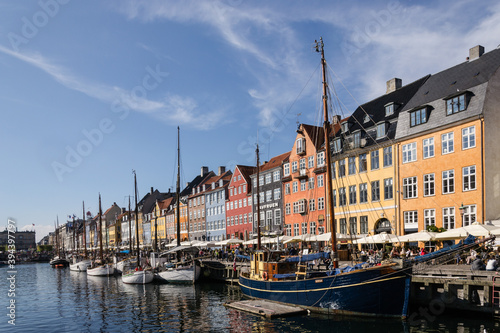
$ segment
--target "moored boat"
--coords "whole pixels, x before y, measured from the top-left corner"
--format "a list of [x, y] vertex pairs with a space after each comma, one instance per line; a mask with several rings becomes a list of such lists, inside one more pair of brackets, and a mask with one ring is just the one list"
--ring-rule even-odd
[[82, 260], [78, 261], [75, 257], [74, 263], [69, 265], [71, 271], [77, 271], [82, 272], [87, 271], [88, 267], [91, 267], [91, 260], [87, 259]]
[[129, 270], [131, 271], [124, 272], [122, 275], [122, 280], [124, 283], [131, 284], [145, 284], [149, 283], [153, 281], [154, 275], [152, 271], [150, 270]]
[[113, 265], [114, 264], [103, 264], [105, 265], [101, 265], [91, 268], [87, 268], [87, 275], [94, 276], [110, 276], [115, 274], [115, 269]]

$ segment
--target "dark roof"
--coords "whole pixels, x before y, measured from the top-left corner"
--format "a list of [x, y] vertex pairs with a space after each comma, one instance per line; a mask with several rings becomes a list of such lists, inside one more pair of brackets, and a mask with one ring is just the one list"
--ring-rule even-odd
[[445, 97], [481, 84], [487, 82], [496, 71], [500, 64], [500, 49], [496, 49], [485, 54], [477, 59], [471, 61], [467, 61], [442, 71], [431, 76], [421, 88], [417, 94], [413, 97], [404, 110], [409, 110], [428, 103], [437, 99], [441, 99]]
[[289, 157], [291, 152], [290, 151], [277, 156], [276, 156], [272, 158], [266, 163], [260, 166], [260, 172], [263, 172], [277, 167], [281, 167], [282, 163]]
[[212, 171], [211, 171], [206, 174], [202, 176], [203, 175], [198, 175], [180, 192], [180, 196], [183, 197], [191, 195], [193, 187], [194, 188], [195, 188], [211, 177], [215, 175], [216, 174]]
[[169, 192], [163, 193], [155, 189], [152, 193], [148, 192], [141, 200], [138, 204], [140, 210], [143, 214], [147, 214], [153, 211], [156, 204], [156, 201], [162, 201], [170, 197], [175, 196], [175, 193]]
[[316, 150], [320, 149], [324, 142], [324, 131], [323, 127], [321, 127], [305, 124], [301, 124], [301, 128], [306, 132], [314, 146], [315, 146]]
[[[407, 104], [422, 85], [430, 77], [428, 75], [391, 92], [383, 95], [359, 106], [347, 120], [350, 125], [348, 135], [358, 130], [365, 131], [366, 146], [394, 139], [396, 130], [398, 116], [400, 111], [404, 109]], [[388, 124], [387, 133], [384, 137], [377, 139], [377, 124], [385, 122]], [[394, 113], [386, 117], [385, 112], [385, 106], [394, 103]], [[363, 121], [368, 113], [370, 120], [367, 122]]]
[[250, 175], [256, 172], [257, 170], [258, 169], [254, 166], [236, 165], [236, 169], [237, 167], [239, 169], [241, 174], [244, 178], [248, 186], [250, 185]]
[[[423, 132], [440, 128], [465, 119], [478, 116], [482, 114], [488, 89], [488, 82], [498, 70], [500, 66], [500, 48], [495, 50], [485, 53], [478, 58], [452, 67], [433, 75], [423, 84], [415, 95], [408, 103], [399, 116], [396, 135], [396, 139], [400, 139], [406, 137], [416, 135]], [[465, 92], [468, 98], [466, 110], [450, 115], [446, 115], [446, 99], [451, 96], [455, 96]], [[421, 107], [427, 107], [427, 122], [413, 127], [410, 126], [410, 112]]]

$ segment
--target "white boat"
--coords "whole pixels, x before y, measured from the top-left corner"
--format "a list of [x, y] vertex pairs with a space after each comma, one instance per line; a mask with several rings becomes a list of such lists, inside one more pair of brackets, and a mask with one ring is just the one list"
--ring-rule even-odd
[[200, 277], [201, 269], [200, 265], [196, 262], [195, 262], [187, 266], [169, 267], [162, 271], [157, 272], [156, 274], [159, 280], [164, 281], [170, 283], [179, 283], [177, 284], [185, 283], [192, 284], [196, 282]]
[[94, 276], [110, 276], [115, 274], [115, 269], [113, 265], [111, 264], [106, 264], [104, 265], [98, 266], [94, 268], [88, 268], [87, 271], [87, 275]]
[[77, 271], [82, 272], [87, 271], [88, 268], [91, 267], [91, 260], [87, 260], [89, 259], [85, 260], [82, 260], [69, 265], [71, 271]]
[[131, 271], [124, 272], [122, 275], [122, 281], [127, 284], [145, 284], [149, 283], [153, 281], [154, 275], [152, 271], [150, 270], [129, 270]]
[[131, 268], [136, 266], [136, 259], [134, 258], [129, 258], [120, 261], [116, 263], [116, 269], [117, 273], [121, 273], [120, 274], [130, 269]]

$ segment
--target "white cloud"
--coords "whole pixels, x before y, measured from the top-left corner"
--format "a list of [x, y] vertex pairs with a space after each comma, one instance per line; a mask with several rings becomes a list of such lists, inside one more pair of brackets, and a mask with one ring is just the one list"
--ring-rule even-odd
[[[69, 89], [75, 90], [85, 94], [90, 97], [95, 98], [111, 105], [117, 102], [122, 105], [126, 105], [130, 109], [134, 111], [152, 115], [167, 122], [176, 122], [181, 125], [186, 124], [201, 129], [209, 129], [216, 125], [217, 121], [223, 117], [220, 110], [212, 111], [206, 111], [201, 115], [196, 103], [192, 98], [177, 95], [166, 99], [165, 101], [159, 101], [151, 100], [134, 92], [134, 87], [130, 91], [116, 86], [109, 86], [87, 81], [84, 79], [76, 77], [63, 67], [53, 64], [39, 54], [29, 55], [12, 51], [0, 45], [0, 52], [14, 57], [44, 71], [58, 82]], [[204, 123], [199, 123], [195, 120], [204, 120]]]

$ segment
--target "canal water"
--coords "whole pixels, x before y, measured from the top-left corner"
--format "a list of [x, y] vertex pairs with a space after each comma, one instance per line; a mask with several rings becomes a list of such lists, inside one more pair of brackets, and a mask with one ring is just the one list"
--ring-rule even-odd
[[[461, 314], [444, 314], [434, 306], [412, 309], [414, 315], [410, 321], [330, 317], [315, 315], [269, 319], [241, 312], [224, 307], [224, 302], [242, 299], [238, 286], [219, 284], [204, 284], [181, 286], [164, 284], [134, 285], [123, 284], [120, 277], [90, 277], [83, 273], [73, 272], [68, 269], [53, 269], [46, 263], [16, 265], [15, 282], [10, 277], [8, 267], [0, 267], [0, 281], [2, 317], [0, 324], [0, 332], [184, 332], [393, 332], [500, 332], [499, 323], [488, 317], [480, 317]], [[9, 324], [9, 316], [12, 312], [11, 300], [15, 300], [15, 326]], [[15, 297], [9, 291], [14, 285]]]

